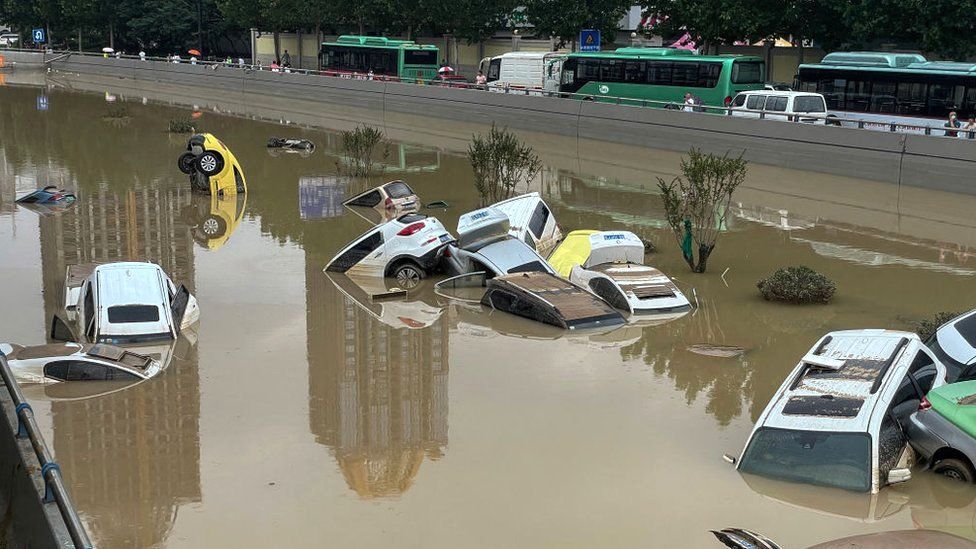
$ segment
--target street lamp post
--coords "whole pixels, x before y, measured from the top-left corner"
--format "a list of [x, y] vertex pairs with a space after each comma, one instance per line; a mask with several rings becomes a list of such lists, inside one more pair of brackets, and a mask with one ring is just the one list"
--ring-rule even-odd
[[520, 38], [519, 33], [519, 29], [514, 29], [513, 32], [513, 51], [515, 52], [519, 51], [519, 40]]

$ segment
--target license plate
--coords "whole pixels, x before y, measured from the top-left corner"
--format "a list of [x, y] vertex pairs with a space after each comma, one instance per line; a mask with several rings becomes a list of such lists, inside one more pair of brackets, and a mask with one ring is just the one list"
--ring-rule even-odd
[[449, 234], [445, 234], [440, 236], [440, 242], [443, 243], [448, 241], [452, 238], [451, 237]]

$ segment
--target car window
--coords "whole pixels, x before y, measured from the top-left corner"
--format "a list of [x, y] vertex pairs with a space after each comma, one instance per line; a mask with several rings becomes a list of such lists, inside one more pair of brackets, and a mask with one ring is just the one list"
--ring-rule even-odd
[[123, 306], [112, 306], [107, 309], [109, 323], [115, 324], [143, 322], [158, 322], [160, 318], [159, 313], [159, 308], [154, 305], [125, 305]]
[[743, 455], [740, 467], [740, 471], [764, 476], [859, 491], [870, 491], [872, 484], [872, 462], [871, 437], [865, 433], [843, 432], [819, 432], [763, 427], [756, 432]]
[[390, 198], [397, 199], [410, 196], [414, 194], [411, 188], [402, 181], [395, 181], [387, 184], [384, 188]]
[[793, 112], [800, 113], [821, 113], [826, 112], [825, 102], [824, 102], [823, 98], [815, 96], [802, 96], [794, 98], [794, 103]]
[[738, 94], [734, 99], [732, 105], [734, 107], [740, 107], [744, 106], [747, 98], [747, 96], [743, 94]]
[[397, 219], [398, 222], [402, 224], [409, 224], [417, 222], [426, 220], [428, 217], [422, 214], [413, 213], [409, 213], [411, 214], [406, 214]]
[[100, 381], [123, 380], [136, 380], [140, 377], [125, 370], [109, 367], [101, 364], [72, 360], [60, 360], [46, 363], [43, 370], [45, 376], [64, 381]]
[[383, 198], [378, 190], [374, 190], [347, 202], [351, 206], [374, 207], [380, 203]]
[[383, 243], [383, 235], [377, 230], [374, 231], [360, 239], [350, 248], [340, 256], [330, 265], [329, 269], [336, 272], [345, 272], [350, 268], [358, 263], [376, 249]]
[[540, 201], [536, 206], [528, 224], [531, 231], [537, 238], [541, 238], [550, 214], [549, 210], [544, 203]]
[[781, 112], [785, 112], [787, 107], [788, 99], [787, 97], [772, 97], [767, 100], [766, 110]]
[[923, 395], [927, 394], [931, 389], [938, 374], [938, 370], [931, 356], [923, 350], [920, 349], [909, 369], [909, 374], [913, 376]]
[[766, 96], [762, 95], [752, 95], [748, 97], [746, 104], [746, 108], [754, 110], [762, 110], [764, 107], [766, 99]]
[[538, 261], [533, 261], [512, 268], [507, 271], [508, 274], [511, 274], [525, 272], [548, 272], [542, 264]]
[[93, 293], [91, 285], [87, 283], [86, 288], [84, 302], [84, 319], [85, 333], [88, 335], [89, 339], [94, 339], [94, 308]]

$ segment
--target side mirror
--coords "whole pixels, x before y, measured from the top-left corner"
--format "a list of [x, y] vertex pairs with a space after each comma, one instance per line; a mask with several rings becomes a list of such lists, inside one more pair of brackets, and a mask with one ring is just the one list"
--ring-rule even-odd
[[737, 462], [737, 458], [731, 455], [727, 454], [723, 454], [722, 459], [731, 465], [735, 465]]
[[897, 468], [889, 471], [887, 480], [888, 484], [896, 484], [906, 482], [911, 479], [911, 470], [907, 468]]
[[51, 339], [55, 341], [63, 341], [68, 342], [76, 340], [75, 336], [68, 323], [61, 316], [56, 314], [52, 320], [50, 335]]

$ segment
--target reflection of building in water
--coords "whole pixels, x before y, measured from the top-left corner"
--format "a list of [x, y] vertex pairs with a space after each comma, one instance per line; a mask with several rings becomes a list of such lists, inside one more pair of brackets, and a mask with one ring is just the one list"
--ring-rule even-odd
[[398, 496], [409, 488], [425, 456], [434, 460], [442, 455], [447, 444], [448, 426], [448, 320], [445, 314], [426, 329], [418, 330], [398, 330], [381, 323], [340, 292], [321, 271], [321, 263], [306, 258], [306, 267], [310, 428], [317, 440], [331, 449], [350, 487], [365, 498]]
[[[169, 370], [157, 379], [106, 396], [76, 401], [51, 402], [54, 451], [70, 485], [72, 497], [86, 516], [94, 536], [118, 546], [149, 547], [162, 543], [174, 523], [179, 505], [201, 500], [199, 461], [199, 382], [195, 349], [177, 346], [176, 358], [170, 363]], [[75, 207], [62, 215], [40, 217], [42, 271], [44, 280], [45, 315], [48, 319], [62, 306], [64, 278], [68, 264], [125, 260], [147, 260], [160, 264], [176, 282], [194, 286], [193, 243], [187, 223], [182, 219], [183, 210], [189, 203], [189, 190], [182, 188], [161, 188], [152, 185], [116, 193], [106, 189], [84, 192]]]
[[349, 183], [349, 179], [335, 176], [302, 176], [299, 180], [299, 201], [300, 219], [305, 220], [331, 218], [341, 216], [344, 212], [343, 202], [346, 198]]

